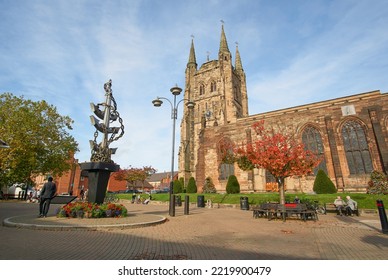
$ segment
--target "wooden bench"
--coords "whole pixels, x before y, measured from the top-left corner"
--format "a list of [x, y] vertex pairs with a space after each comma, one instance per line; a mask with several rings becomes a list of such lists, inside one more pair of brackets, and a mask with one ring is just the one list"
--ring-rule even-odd
[[[331, 212], [338, 213], [338, 212], [337, 208], [334, 203], [325, 203], [324, 207], [325, 209], [325, 214], [327, 214], [327, 212]], [[342, 211], [341, 209], [342, 214], [346, 215], [347, 214], [346, 210], [346, 206], [343, 206]], [[359, 216], [359, 211], [357, 207], [356, 209], [352, 211], [352, 212], [358, 216]]]
[[315, 221], [318, 220], [318, 216], [316, 212], [307, 208], [306, 204], [292, 203], [283, 205], [275, 203], [264, 203], [259, 206], [252, 207], [253, 213], [253, 218], [265, 217], [269, 219], [267, 220], [272, 220], [273, 218], [278, 219], [276, 218], [282, 217], [285, 221], [287, 217], [291, 217], [295, 215], [299, 218], [305, 220], [311, 219]]
[[334, 203], [325, 203], [324, 207], [325, 209], [325, 214], [327, 214], [327, 212], [333, 212], [337, 213], [337, 211], [338, 213], [337, 208]]
[[264, 203], [262, 205], [256, 206], [252, 208], [253, 212], [253, 217], [256, 218], [262, 217], [266, 217], [270, 220], [275, 215], [276, 215], [278, 203]]
[[290, 217], [294, 215], [295, 215], [299, 218], [305, 221], [309, 219], [309, 218], [315, 221], [318, 220], [318, 216], [316, 212], [316, 211], [308, 209], [306, 204], [298, 203], [291, 203], [280, 206], [280, 210], [284, 221], [287, 217]]
[[50, 203], [53, 204], [68, 204], [77, 198], [77, 196], [63, 195], [57, 195], [53, 197]]

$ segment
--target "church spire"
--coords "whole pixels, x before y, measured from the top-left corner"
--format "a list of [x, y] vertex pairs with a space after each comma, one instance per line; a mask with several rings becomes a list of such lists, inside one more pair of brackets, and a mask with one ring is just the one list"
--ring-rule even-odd
[[192, 39], [190, 51], [189, 58], [189, 60], [187, 64], [187, 67], [191, 67], [194, 66], [194, 68], [197, 68], [197, 66], [195, 52], [193, 39]]
[[238, 44], [236, 41], [236, 50], [235, 63], [235, 67], [236, 71], [243, 71], [243, 70], [240, 54], [238, 48]]
[[223, 21], [220, 22], [222, 22], [222, 26], [221, 37], [220, 44], [219, 53], [225, 52], [229, 52], [229, 50], [225, 34], [224, 29]]

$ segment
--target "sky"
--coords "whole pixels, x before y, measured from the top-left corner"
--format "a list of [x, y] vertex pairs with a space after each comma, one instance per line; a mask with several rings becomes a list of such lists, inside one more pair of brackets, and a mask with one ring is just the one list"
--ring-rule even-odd
[[[159, 108], [152, 106], [152, 100], [158, 96], [172, 99], [170, 88], [177, 85], [183, 88], [186, 68], [192, 38], [194, 42], [198, 69], [208, 58], [217, 60], [222, 24], [224, 29], [233, 61], [237, 42], [247, 80], [248, 102], [250, 115], [376, 90], [388, 92], [388, 2], [384, 0], [314, 0], [308, 1], [300, 0], [184, 0], [126, 0], [95, 1], [89, 0], [0, 0], [0, 93], [7, 92], [35, 101], [44, 100], [56, 107], [59, 114], [69, 116], [74, 120], [73, 129], [69, 132], [79, 144], [80, 151], [74, 156], [81, 162], [90, 160], [89, 140], [93, 139], [95, 129], [90, 122], [90, 103], [100, 103], [105, 100], [104, 83], [111, 79], [113, 96], [125, 127], [124, 136], [109, 146], [119, 148], [112, 158], [121, 168], [151, 166], [159, 172], [171, 172], [172, 138], [171, 106], [166, 102]], [[177, 168], [180, 126], [182, 105], [178, 112], [176, 131], [174, 166], [175, 172]]]

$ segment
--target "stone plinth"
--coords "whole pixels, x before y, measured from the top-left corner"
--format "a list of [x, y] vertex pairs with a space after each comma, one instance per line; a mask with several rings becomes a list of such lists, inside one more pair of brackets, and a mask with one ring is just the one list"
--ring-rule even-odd
[[80, 164], [81, 169], [88, 171], [88, 201], [92, 203], [103, 204], [105, 196], [110, 175], [111, 172], [119, 171], [119, 165], [114, 163], [100, 162], [85, 162]]

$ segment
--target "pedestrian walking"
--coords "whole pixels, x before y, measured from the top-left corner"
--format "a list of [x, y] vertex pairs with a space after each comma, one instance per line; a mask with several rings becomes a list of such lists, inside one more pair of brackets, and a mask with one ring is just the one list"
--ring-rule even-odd
[[45, 183], [41, 191], [40, 201], [39, 210], [39, 217], [46, 217], [49, 210], [50, 204], [52, 199], [55, 195], [57, 190], [56, 185], [53, 181], [53, 177], [48, 177], [48, 182]]

